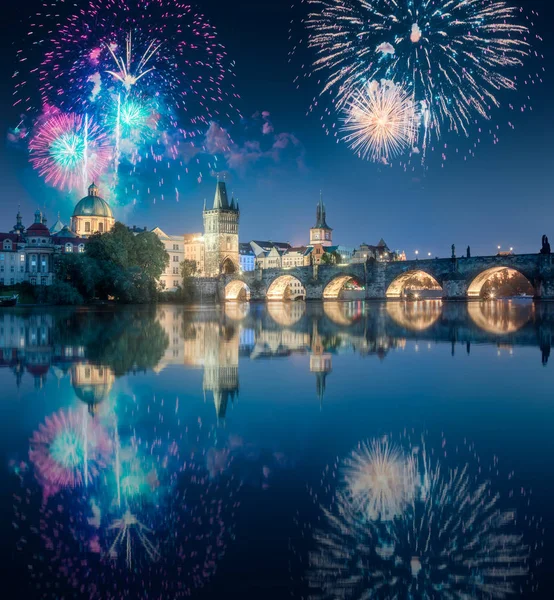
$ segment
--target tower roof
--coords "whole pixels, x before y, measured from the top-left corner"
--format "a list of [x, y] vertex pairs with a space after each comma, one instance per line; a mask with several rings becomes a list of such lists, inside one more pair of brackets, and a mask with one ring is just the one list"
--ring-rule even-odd
[[230, 209], [227, 192], [226, 186], [225, 182], [218, 182], [217, 183], [215, 195], [214, 200], [213, 209]]
[[107, 202], [99, 196], [98, 188], [93, 183], [88, 190], [88, 195], [79, 201], [74, 210], [73, 217], [82, 216], [94, 216], [108, 218], [113, 218], [113, 214], [111, 209]]
[[63, 224], [60, 219], [60, 215], [58, 212], [58, 216], [57, 220], [54, 225], [50, 228], [50, 232], [51, 234], [55, 234], [62, 230], [64, 228], [64, 224]]
[[325, 229], [331, 231], [332, 229], [327, 225], [326, 220], [326, 210], [322, 200], [322, 196], [320, 193], [320, 199], [316, 209], [316, 223], [313, 229]]

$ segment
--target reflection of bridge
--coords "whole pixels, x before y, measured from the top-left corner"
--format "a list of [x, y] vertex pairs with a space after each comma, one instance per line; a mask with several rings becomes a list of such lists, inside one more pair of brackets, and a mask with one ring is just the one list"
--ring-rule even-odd
[[479, 297], [482, 286], [493, 275], [504, 269], [512, 269], [524, 275], [534, 287], [536, 297], [545, 300], [554, 300], [554, 264], [551, 256], [532, 254], [502, 256], [366, 263], [341, 266], [319, 265], [286, 269], [267, 269], [231, 275], [222, 275], [216, 286], [205, 280], [198, 280], [197, 285], [206, 293], [208, 287], [222, 299], [234, 301], [249, 298], [253, 300], [285, 299], [288, 286], [303, 287], [307, 300], [338, 300], [346, 283], [353, 280], [365, 289], [365, 298], [369, 300], [399, 299], [411, 278], [416, 274], [424, 274], [434, 279], [443, 291], [443, 298], [449, 300], [465, 300]]
[[[108, 397], [115, 379], [129, 371], [153, 369], [159, 373], [172, 365], [203, 370], [202, 387], [207, 400], [213, 401], [218, 418], [223, 419], [239, 392], [239, 360], [286, 359], [292, 355], [306, 356], [308, 370], [314, 375], [317, 398], [322, 401], [335, 355], [352, 354], [384, 360], [388, 353], [406, 345], [407, 340], [448, 343], [452, 345], [463, 344], [469, 351], [472, 343], [538, 347], [544, 364], [548, 361], [554, 333], [554, 304], [523, 302], [443, 303], [439, 301], [376, 303], [331, 301], [323, 303], [271, 303], [267, 305], [228, 303], [223, 311], [218, 307], [196, 310], [175, 306], [161, 306], [156, 309], [93, 312], [67, 311], [63, 312], [14, 310], [0, 315], [0, 366], [12, 370], [18, 384], [27, 373], [34, 377], [36, 386], [43, 386], [50, 371], [58, 380], [68, 375], [77, 397], [87, 404], [92, 412]], [[114, 352], [107, 340], [90, 334], [105, 329], [110, 339], [122, 337]], [[120, 350], [133, 359], [122, 363]], [[150, 354], [156, 339], [157, 352]], [[121, 319], [129, 313], [133, 319]]]

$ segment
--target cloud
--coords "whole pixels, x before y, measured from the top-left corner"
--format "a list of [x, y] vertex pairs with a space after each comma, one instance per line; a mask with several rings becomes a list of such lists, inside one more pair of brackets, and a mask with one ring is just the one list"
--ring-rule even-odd
[[98, 94], [100, 93], [102, 84], [100, 72], [96, 72], [88, 77], [88, 81], [93, 83], [93, 87], [91, 91], [90, 99], [93, 103], [95, 101]]
[[250, 120], [246, 120], [242, 123], [243, 131], [249, 134], [257, 131], [257, 139], [251, 139], [253, 135], [241, 142], [234, 141], [229, 132], [218, 124], [212, 121], [205, 137], [204, 147], [207, 153], [224, 157], [227, 169], [235, 171], [243, 175], [251, 168], [255, 166], [264, 167], [271, 169], [279, 165], [286, 165], [292, 162], [299, 169], [304, 169], [305, 148], [299, 139], [293, 133], [283, 132], [275, 133], [275, 127], [271, 121], [269, 112], [265, 111], [254, 114]]

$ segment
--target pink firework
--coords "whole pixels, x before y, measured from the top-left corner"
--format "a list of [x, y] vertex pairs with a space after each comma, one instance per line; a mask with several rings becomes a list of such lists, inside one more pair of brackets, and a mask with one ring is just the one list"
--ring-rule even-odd
[[46, 182], [60, 189], [75, 190], [82, 190], [90, 181], [97, 180], [108, 168], [112, 155], [108, 137], [102, 130], [89, 116], [53, 111], [43, 120], [39, 121], [29, 145], [31, 162]]
[[34, 466], [36, 478], [42, 486], [45, 499], [65, 488], [74, 488], [88, 485], [108, 463], [112, 448], [111, 440], [103, 428], [85, 412], [72, 410], [68, 411], [61, 410], [45, 420], [33, 434], [30, 440], [29, 457]]

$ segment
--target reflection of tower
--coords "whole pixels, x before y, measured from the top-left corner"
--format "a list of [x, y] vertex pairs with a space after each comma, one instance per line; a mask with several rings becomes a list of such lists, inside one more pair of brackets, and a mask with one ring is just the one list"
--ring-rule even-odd
[[239, 346], [240, 337], [237, 329], [232, 326], [224, 325], [217, 323], [206, 323], [204, 332], [205, 348], [205, 353], [203, 387], [204, 392], [212, 392], [217, 418], [224, 420], [229, 400], [233, 401], [238, 396], [239, 384], [238, 372]]
[[238, 233], [240, 212], [238, 204], [233, 198], [229, 203], [225, 182], [218, 182], [214, 199], [213, 208], [209, 210], [204, 209], [203, 215], [204, 223], [205, 261], [205, 276], [214, 277], [224, 273], [233, 273], [239, 271], [239, 250]]
[[332, 370], [332, 355], [325, 351], [324, 344], [317, 327], [317, 321], [314, 320], [313, 327], [310, 362], [310, 372], [315, 373], [316, 377], [316, 390], [321, 408], [326, 387], [326, 377]]
[[79, 363], [71, 366], [71, 383], [78, 398], [88, 405], [89, 412], [92, 416], [96, 413], [98, 405], [107, 398], [115, 380], [114, 372], [110, 367], [85, 363]]

